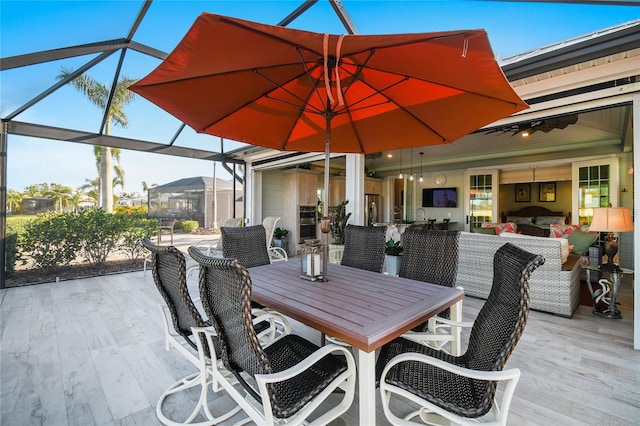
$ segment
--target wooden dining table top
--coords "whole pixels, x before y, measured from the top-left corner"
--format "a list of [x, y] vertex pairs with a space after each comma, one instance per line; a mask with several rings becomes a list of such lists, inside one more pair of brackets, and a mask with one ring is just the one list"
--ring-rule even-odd
[[252, 280], [252, 299], [326, 334], [340, 339], [358, 349], [371, 352], [452, 305], [465, 297], [462, 290], [334, 264], [328, 264], [328, 281], [309, 281], [300, 277], [300, 262], [293, 260], [250, 268], [249, 272]]

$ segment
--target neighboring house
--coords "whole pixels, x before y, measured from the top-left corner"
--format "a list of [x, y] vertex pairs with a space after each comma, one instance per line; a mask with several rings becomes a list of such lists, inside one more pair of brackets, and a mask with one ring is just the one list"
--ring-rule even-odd
[[[213, 177], [193, 177], [181, 179], [148, 189], [148, 202], [149, 210], [147, 215], [151, 218], [171, 218], [197, 220], [201, 227], [214, 227], [214, 221], [221, 222], [229, 218], [242, 216], [243, 206], [243, 189], [241, 185], [233, 186], [232, 182], [216, 178], [216, 197], [214, 198]], [[218, 213], [214, 217], [214, 207]]]
[[26, 215], [33, 215], [37, 214], [55, 210], [55, 200], [50, 198], [38, 197], [34, 197], [32, 198], [24, 198], [21, 202], [22, 213]]

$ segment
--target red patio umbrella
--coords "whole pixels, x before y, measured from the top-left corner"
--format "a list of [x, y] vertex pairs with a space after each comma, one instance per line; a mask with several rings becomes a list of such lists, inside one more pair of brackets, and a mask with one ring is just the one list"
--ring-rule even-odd
[[489, 123], [527, 108], [508, 83], [496, 61], [484, 30], [465, 30], [430, 33], [379, 35], [328, 35], [262, 24], [203, 12], [171, 54], [151, 73], [129, 88], [153, 102], [197, 131], [251, 144], [280, 150], [306, 152], [326, 152], [324, 205], [327, 206], [329, 152], [352, 153], [368, 153], [386, 150], [449, 143]]

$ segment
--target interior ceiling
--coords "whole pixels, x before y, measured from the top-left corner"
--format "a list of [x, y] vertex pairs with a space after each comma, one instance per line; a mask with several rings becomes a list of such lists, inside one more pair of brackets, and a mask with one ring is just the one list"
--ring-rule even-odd
[[[546, 118], [547, 123], [558, 123], [557, 127], [546, 131], [542, 130], [534, 132], [527, 137], [522, 137], [520, 132], [511, 131], [513, 125], [482, 130], [464, 137], [451, 144], [430, 146], [403, 150], [389, 150], [379, 154], [370, 154], [365, 157], [365, 166], [380, 175], [395, 173], [401, 168], [407, 173], [412, 167], [415, 174], [420, 170], [420, 152], [425, 153], [422, 157], [422, 166], [425, 173], [443, 170], [460, 169], [463, 162], [466, 167], [480, 167], [489, 162], [493, 164], [508, 163], [513, 167], [517, 167], [517, 163], [531, 162], [541, 158], [552, 159], [555, 153], [558, 159], [578, 157], [588, 151], [590, 155], [596, 155], [611, 151], [613, 145], [621, 147], [625, 131], [631, 119], [631, 105], [624, 105], [558, 117]], [[332, 168], [345, 169], [345, 157], [332, 158]], [[527, 129], [532, 122], [540, 122], [541, 119], [514, 124]], [[323, 161], [313, 162], [315, 167], [323, 167]], [[575, 124], [566, 124], [575, 121]], [[566, 128], [557, 128], [566, 125]]]

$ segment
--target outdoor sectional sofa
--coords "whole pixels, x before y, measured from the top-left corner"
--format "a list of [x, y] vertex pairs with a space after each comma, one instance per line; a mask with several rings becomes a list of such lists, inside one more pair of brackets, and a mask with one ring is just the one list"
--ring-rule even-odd
[[547, 312], [570, 318], [580, 302], [580, 267], [579, 256], [572, 254], [564, 255], [568, 258], [564, 263], [562, 257], [561, 239], [557, 238], [524, 236], [518, 234], [504, 235], [492, 235], [476, 233], [461, 232], [459, 239], [459, 258], [456, 285], [463, 287], [466, 295], [486, 299], [490, 292], [493, 276], [493, 257], [496, 251], [504, 244], [509, 242], [535, 254], [542, 254], [545, 258], [545, 263], [531, 274], [530, 285], [530, 297], [531, 309]]

